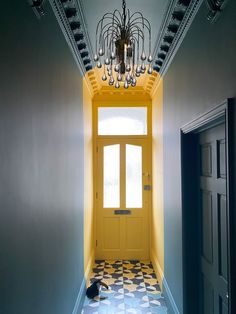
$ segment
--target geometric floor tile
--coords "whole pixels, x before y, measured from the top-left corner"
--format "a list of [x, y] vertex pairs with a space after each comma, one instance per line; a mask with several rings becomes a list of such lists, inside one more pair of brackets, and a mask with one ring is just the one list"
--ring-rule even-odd
[[90, 280], [90, 283], [97, 279], [102, 279], [109, 287], [109, 291], [102, 287], [101, 288], [99, 296], [91, 300], [86, 297], [83, 306], [82, 314], [155, 314], [168, 314], [167, 306], [163, 297], [154, 271], [151, 262], [132, 260], [133, 261], [123, 260], [108, 261], [102, 260], [96, 260]]

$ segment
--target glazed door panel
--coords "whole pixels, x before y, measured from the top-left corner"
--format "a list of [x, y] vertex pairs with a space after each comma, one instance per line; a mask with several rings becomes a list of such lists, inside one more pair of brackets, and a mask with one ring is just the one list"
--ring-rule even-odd
[[105, 259], [149, 259], [149, 233], [148, 226], [149, 204], [151, 185], [151, 179], [148, 158], [147, 144], [145, 140], [125, 139], [120, 140], [110, 139], [103, 139], [98, 142], [97, 153], [97, 188], [96, 237], [97, 241], [96, 254], [96, 258]]

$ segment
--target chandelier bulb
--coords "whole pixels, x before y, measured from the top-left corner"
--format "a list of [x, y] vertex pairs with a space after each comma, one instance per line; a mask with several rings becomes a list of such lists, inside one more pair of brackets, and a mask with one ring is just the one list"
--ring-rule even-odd
[[152, 66], [150, 65], [148, 69], [148, 74], [152, 74], [153, 70]]
[[99, 56], [103, 56], [104, 54], [103, 49], [101, 47], [99, 50], [99, 54], [98, 52]]
[[146, 56], [144, 50], [141, 55], [141, 60], [144, 61], [146, 60]]
[[138, 65], [136, 69], [136, 74], [140, 74], [141, 70], [141, 67]]
[[94, 60], [96, 63], [99, 59], [98, 55], [96, 53], [94, 56]]
[[117, 81], [115, 85], [115, 89], [116, 87], [118, 89], [120, 86], [119, 82]]
[[148, 61], [150, 64], [153, 60], [151, 53], [148, 57]]
[[111, 59], [114, 60], [115, 58], [115, 52], [113, 50], [111, 53]]
[[119, 73], [117, 77], [118, 82], [119, 81], [122, 81], [122, 75]]
[[119, 64], [116, 64], [114, 69], [117, 73], [119, 70]]
[[102, 67], [102, 65], [100, 61], [97, 62], [97, 67], [100, 68]]
[[129, 72], [131, 71], [131, 67], [130, 64], [127, 64], [126, 67], [126, 71]]
[[131, 84], [132, 87], [135, 87], [136, 85], [136, 80], [134, 83], [134, 80]]
[[136, 75], [136, 77], [140, 77], [140, 72], [137, 72]]
[[109, 85], [113, 85], [114, 83], [114, 78], [111, 76], [109, 80]]
[[[132, 78], [132, 84], [135, 84], [134, 86], [135, 86], [137, 81], [135, 77]], [[133, 86], [133, 85], [132, 85]]]
[[131, 77], [129, 73], [128, 73], [126, 77], [126, 81], [129, 83], [131, 81]]
[[105, 64], [108, 65], [110, 64], [110, 62], [109, 58], [106, 58], [105, 60]]
[[129, 85], [127, 81], [125, 81], [124, 86], [125, 89], [128, 89]]
[[106, 74], [103, 74], [102, 79], [104, 81], [108, 80], [107, 79], [107, 78]]
[[142, 72], [146, 70], [146, 68], [145, 63], [142, 63], [141, 68]]

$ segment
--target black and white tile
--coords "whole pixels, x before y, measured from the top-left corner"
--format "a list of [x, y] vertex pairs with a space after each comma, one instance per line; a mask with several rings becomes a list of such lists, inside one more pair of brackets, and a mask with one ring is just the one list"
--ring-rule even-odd
[[95, 263], [90, 281], [91, 283], [96, 279], [102, 279], [109, 286], [109, 290], [106, 290], [103, 286], [101, 289], [100, 295], [92, 300], [86, 297], [82, 313], [85, 314], [124, 314], [128, 313], [135, 314], [167, 314], [168, 312], [165, 301], [161, 293], [157, 279], [151, 263], [137, 260], [131, 261], [121, 260], [111, 261], [97, 260]]

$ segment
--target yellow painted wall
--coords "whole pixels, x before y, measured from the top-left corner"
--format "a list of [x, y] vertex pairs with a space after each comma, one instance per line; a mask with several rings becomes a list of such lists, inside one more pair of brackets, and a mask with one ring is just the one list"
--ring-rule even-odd
[[160, 78], [159, 84], [153, 96], [152, 103], [152, 162], [153, 180], [153, 184], [152, 205], [153, 205], [151, 217], [152, 230], [151, 235], [151, 259], [153, 263], [159, 281], [162, 288], [162, 283], [164, 271], [164, 223], [163, 200], [163, 82]]
[[93, 145], [92, 112], [92, 96], [86, 82], [86, 80], [84, 77], [83, 84], [83, 100], [84, 122], [84, 269], [85, 277], [88, 281], [89, 274], [94, 260], [94, 223], [94, 219], [93, 206], [94, 208], [93, 199]]

